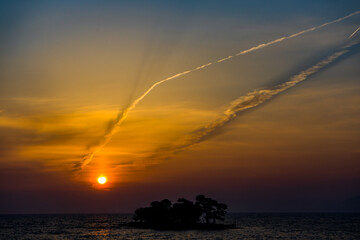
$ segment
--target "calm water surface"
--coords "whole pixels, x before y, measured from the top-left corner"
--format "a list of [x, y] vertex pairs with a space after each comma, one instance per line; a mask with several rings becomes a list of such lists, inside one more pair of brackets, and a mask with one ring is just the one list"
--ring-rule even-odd
[[225, 239], [360, 239], [360, 214], [228, 214], [227, 222], [236, 222], [238, 228], [234, 229], [213, 231], [161, 231], [136, 229], [125, 227], [120, 225], [131, 220], [131, 215], [121, 214], [94, 214], [92, 215], [0, 215], [0, 239], [134, 239], [138, 240], [145, 239], [212, 239], [216, 240]]

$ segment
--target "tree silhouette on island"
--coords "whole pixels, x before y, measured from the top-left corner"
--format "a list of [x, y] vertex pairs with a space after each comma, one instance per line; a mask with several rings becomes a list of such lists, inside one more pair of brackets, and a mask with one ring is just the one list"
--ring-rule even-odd
[[170, 200], [166, 199], [159, 201], [155, 201], [150, 204], [150, 207], [140, 208], [136, 210], [133, 218], [136, 222], [128, 223], [129, 226], [141, 228], [164, 229], [180, 230], [189, 229], [218, 229], [235, 228], [234, 224], [228, 225], [221, 223], [217, 223], [217, 221], [224, 221], [224, 217], [226, 214], [227, 205], [210, 198], [208, 198], [203, 195], [197, 195], [195, 203], [184, 198], [179, 198], [176, 203], [172, 204]]

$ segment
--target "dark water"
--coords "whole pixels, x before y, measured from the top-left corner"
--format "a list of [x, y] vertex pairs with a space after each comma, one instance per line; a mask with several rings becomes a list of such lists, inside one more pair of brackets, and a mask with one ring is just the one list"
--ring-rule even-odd
[[131, 215], [117, 214], [112, 215], [102, 214], [95, 214], [93, 215], [0, 215], [0, 239], [134, 239], [138, 240], [143, 239], [252, 239], [360, 239], [360, 214], [229, 214], [227, 222], [236, 222], [238, 228], [234, 229], [213, 231], [162, 231], [135, 229], [122, 226], [120, 224], [131, 220]]

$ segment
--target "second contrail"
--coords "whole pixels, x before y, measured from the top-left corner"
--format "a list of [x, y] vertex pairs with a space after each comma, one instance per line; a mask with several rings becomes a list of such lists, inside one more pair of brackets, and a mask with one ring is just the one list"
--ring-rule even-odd
[[133, 101], [133, 102], [117, 115], [116, 119], [114, 120], [112, 124], [107, 130], [103, 137], [99, 140], [95, 146], [92, 146], [91, 152], [84, 156], [82, 160], [75, 164], [75, 171], [82, 170], [85, 166], [91, 162], [96, 153], [100, 151], [111, 140], [112, 136], [116, 133], [118, 128], [127, 117], [130, 111], [134, 109], [138, 103], [148, 95], [154, 88], [163, 83], [198, 70], [203, 69], [217, 63], [223, 62], [235, 57], [255, 51], [263, 48], [283, 41], [289, 39], [294, 38], [308, 32], [310, 32], [334, 23], [336, 23], [351, 17], [360, 13], [360, 11], [357, 11], [350, 14], [332, 21], [307, 29], [291, 35], [279, 38], [269, 42], [265, 43], [259, 45], [248, 49], [227, 57], [196, 67], [196, 68], [179, 73], [165, 79], [159, 81], [155, 83], [149, 88], [139, 97]]
[[153, 159], [163, 159], [168, 157], [177, 152], [182, 151], [194, 145], [204, 141], [215, 134], [214, 132], [233, 120], [238, 117], [238, 115], [246, 110], [257, 107], [281, 93], [303, 81], [326, 67], [340, 57], [347, 53], [352, 46], [359, 44], [359, 41], [355, 41], [343, 47], [328, 57], [309, 68], [292, 77], [287, 81], [268, 89], [263, 89], [255, 90], [232, 101], [228, 107], [218, 118], [204, 126], [197, 129], [190, 134], [186, 135], [175, 144], [171, 146], [159, 148], [155, 153], [148, 158]]
[[360, 27], [359, 27], [347, 38], [349, 39], [353, 37], [360, 29]]

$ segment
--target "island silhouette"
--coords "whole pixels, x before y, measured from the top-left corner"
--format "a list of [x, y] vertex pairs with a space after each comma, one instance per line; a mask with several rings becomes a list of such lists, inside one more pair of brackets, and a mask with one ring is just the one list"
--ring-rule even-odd
[[166, 199], [159, 201], [153, 201], [149, 207], [140, 208], [136, 209], [133, 218], [134, 221], [126, 224], [131, 227], [156, 229], [161, 230], [182, 230], [195, 229], [218, 230], [222, 229], [235, 228], [235, 224], [226, 224], [223, 222], [227, 211], [227, 205], [219, 202], [211, 198], [208, 198], [203, 195], [197, 195], [195, 203], [184, 198], [179, 198], [176, 203], [172, 204], [170, 200]]

